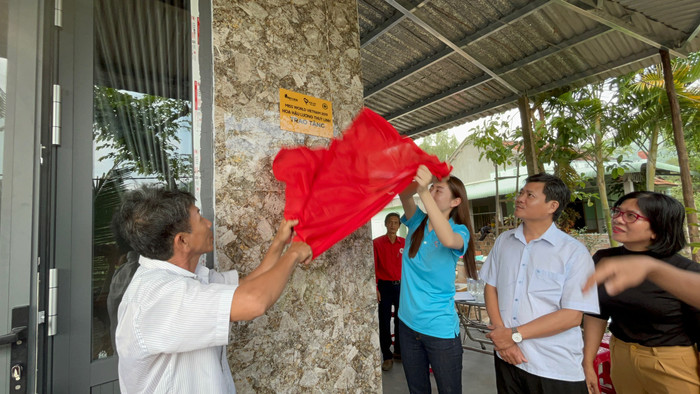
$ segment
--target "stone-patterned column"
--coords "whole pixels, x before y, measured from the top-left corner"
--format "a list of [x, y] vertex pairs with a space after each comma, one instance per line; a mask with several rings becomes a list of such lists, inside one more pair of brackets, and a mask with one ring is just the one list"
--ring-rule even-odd
[[[284, 185], [275, 180], [270, 166], [280, 147], [292, 145], [328, 145], [329, 139], [282, 131], [279, 126], [279, 87], [331, 101], [333, 105], [334, 134], [339, 135], [363, 106], [356, 0], [263, 0], [259, 1], [213, 0], [213, 26], [215, 97], [215, 168], [217, 257], [220, 269], [236, 269], [243, 274], [250, 272], [262, 258], [282, 218], [284, 203]], [[242, 393], [351, 392], [381, 392], [380, 352], [378, 344], [374, 274], [369, 226], [365, 226], [317, 258], [309, 269], [298, 268], [278, 303], [263, 316], [252, 322], [234, 324], [228, 358], [238, 391]]]

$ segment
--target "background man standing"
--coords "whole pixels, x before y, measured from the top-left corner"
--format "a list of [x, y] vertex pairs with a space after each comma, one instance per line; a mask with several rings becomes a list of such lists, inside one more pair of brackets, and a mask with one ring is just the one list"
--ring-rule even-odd
[[[400, 225], [400, 216], [396, 213], [389, 213], [385, 218], [386, 234], [373, 240], [375, 269], [377, 285], [378, 312], [380, 341], [380, 346], [383, 357], [382, 370], [387, 371], [393, 367], [393, 358], [400, 359], [400, 351], [398, 321], [402, 256], [405, 244], [405, 239], [396, 235]], [[391, 338], [390, 323], [393, 305], [394, 311], [394, 351], [392, 355], [391, 347]]]
[[515, 202], [515, 215], [524, 222], [517, 228], [499, 236], [480, 273], [486, 284], [484, 293], [487, 310], [493, 326], [492, 332], [486, 335], [493, 340], [497, 354], [495, 361], [497, 388], [499, 393], [514, 393], [552, 394], [559, 393], [588, 394], [582, 364], [582, 336], [580, 328], [583, 312], [599, 313], [597, 291], [582, 293], [582, 286], [594, 271], [594, 266], [590, 253], [583, 244], [558, 229], [554, 223], [570, 200], [570, 191], [558, 177], [542, 173], [528, 177]]

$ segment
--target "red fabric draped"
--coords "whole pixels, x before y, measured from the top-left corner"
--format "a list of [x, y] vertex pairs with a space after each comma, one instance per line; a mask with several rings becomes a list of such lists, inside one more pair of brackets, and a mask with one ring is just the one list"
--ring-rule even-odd
[[436, 156], [425, 153], [409, 138], [400, 136], [394, 128], [379, 115], [365, 107], [341, 137], [333, 139], [328, 148], [282, 148], [273, 161], [273, 170], [275, 177], [286, 184], [285, 218], [300, 220], [295, 229], [298, 238], [310, 245], [315, 258], [368, 221], [379, 212], [400, 192], [411, 183], [419, 165], [424, 164], [440, 179], [450, 174], [451, 168], [448, 164], [440, 162]]

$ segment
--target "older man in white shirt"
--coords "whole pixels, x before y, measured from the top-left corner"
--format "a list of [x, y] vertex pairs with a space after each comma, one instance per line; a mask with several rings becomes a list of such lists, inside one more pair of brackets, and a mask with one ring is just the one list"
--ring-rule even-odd
[[219, 273], [199, 265], [199, 256], [213, 250], [212, 222], [201, 216], [192, 194], [181, 191], [172, 191], [151, 187], [145, 187], [128, 193], [114, 217], [121, 235], [140, 256], [139, 266], [119, 305], [116, 341], [119, 364], [120, 389], [122, 393], [235, 393], [235, 387], [226, 358], [225, 346], [228, 342], [229, 325], [231, 321], [250, 320], [261, 315], [276, 302], [284, 288], [296, 264], [311, 261], [311, 248], [303, 243], [293, 243], [283, 255], [283, 249], [291, 238], [296, 221], [283, 221], [268, 251], [259, 266], [240, 282], [236, 271]]

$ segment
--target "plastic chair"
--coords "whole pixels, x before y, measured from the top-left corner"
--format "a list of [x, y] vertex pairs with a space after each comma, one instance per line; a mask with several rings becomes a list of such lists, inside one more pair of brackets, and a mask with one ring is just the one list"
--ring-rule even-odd
[[604, 337], [598, 350], [596, 358], [594, 360], [594, 365], [598, 378], [599, 389], [601, 393], [612, 394], [616, 394], [610, 375], [610, 361], [609, 338], [609, 334], [605, 334], [608, 336]]

